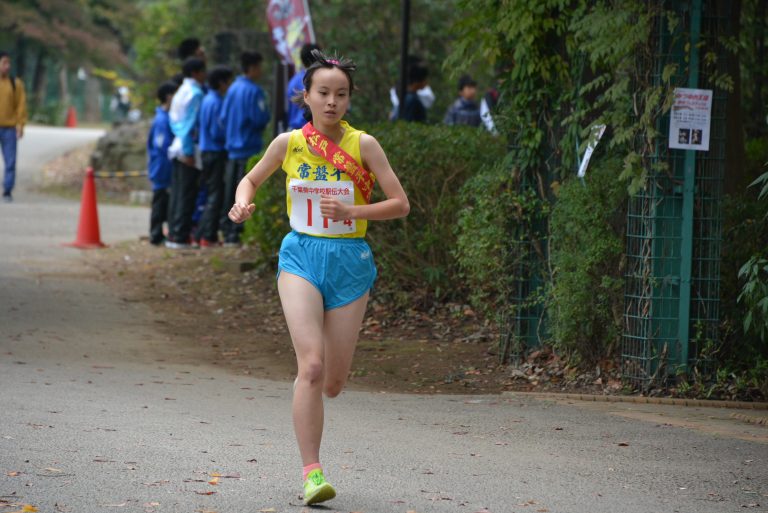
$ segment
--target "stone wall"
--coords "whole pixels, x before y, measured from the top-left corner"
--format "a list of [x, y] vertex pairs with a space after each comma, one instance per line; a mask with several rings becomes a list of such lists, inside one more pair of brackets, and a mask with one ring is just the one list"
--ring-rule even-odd
[[108, 172], [124, 171], [122, 172], [139, 171], [147, 172], [146, 140], [151, 122], [151, 120], [143, 120], [136, 123], [123, 123], [113, 128], [98, 141], [95, 151], [91, 155], [90, 163], [95, 171]]

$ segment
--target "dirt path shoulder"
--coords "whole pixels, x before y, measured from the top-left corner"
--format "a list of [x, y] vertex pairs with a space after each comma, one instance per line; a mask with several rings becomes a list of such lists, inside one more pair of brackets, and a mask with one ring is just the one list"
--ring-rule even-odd
[[[292, 380], [295, 375], [295, 359], [283, 317], [272, 271], [252, 267], [257, 255], [253, 249], [170, 250], [151, 246], [145, 242], [130, 242], [93, 253], [88, 260], [98, 271], [100, 279], [111, 284], [125, 301], [137, 301], [149, 305], [155, 316], [154, 322], [170, 341], [186, 341], [197, 350], [205, 346], [211, 363], [225, 367], [236, 373], [277, 380]], [[508, 374], [498, 369], [494, 338], [481, 327], [462, 321], [463, 313], [446, 311], [427, 314], [412, 312], [394, 318], [373, 296], [361, 333], [350, 381], [351, 389], [430, 393], [495, 393], [510, 389]]]

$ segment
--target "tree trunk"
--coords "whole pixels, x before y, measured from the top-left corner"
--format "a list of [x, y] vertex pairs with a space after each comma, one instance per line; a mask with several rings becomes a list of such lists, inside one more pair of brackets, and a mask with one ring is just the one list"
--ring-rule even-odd
[[[734, 84], [733, 91], [728, 94], [725, 120], [726, 128], [724, 192], [729, 195], [736, 195], [743, 194], [750, 181], [745, 172], [746, 164], [744, 133], [744, 116], [742, 108], [742, 91], [739, 59], [728, 58], [725, 71], [733, 78]], [[740, 29], [740, 24], [742, 0], [720, 0], [719, 13], [725, 12], [728, 16], [728, 34], [737, 35]]]
[[753, 95], [754, 107], [754, 111], [758, 113], [760, 118], [757, 127], [758, 136], [766, 132], [764, 95], [765, 87], [764, 81], [767, 79], [764, 74], [765, 66], [765, 41], [766, 37], [765, 28], [766, 15], [768, 14], [768, 4], [764, 1], [759, 1], [756, 19], [758, 20], [759, 33], [755, 41], [754, 51], [757, 58], [757, 64], [753, 84], [754, 90]]
[[85, 105], [84, 120], [93, 122], [97, 122], [101, 121], [101, 107], [100, 103], [101, 97], [101, 84], [98, 78], [93, 76], [89, 73], [84, 83], [85, 93]]
[[16, 39], [15, 62], [16, 67], [16, 71], [15, 75], [23, 79], [26, 74], [26, 40], [23, 35], [18, 35]]
[[69, 107], [71, 103], [71, 100], [69, 92], [68, 77], [68, 71], [66, 65], [62, 65], [59, 71], [59, 92], [60, 104], [64, 107]]
[[46, 65], [47, 53], [45, 47], [40, 47], [35, 65], [32, 82], [32, 88], [34, 104], [38, 110], [43, 107], [45, 102], [45, 91], [47, 83], [47, 69]]

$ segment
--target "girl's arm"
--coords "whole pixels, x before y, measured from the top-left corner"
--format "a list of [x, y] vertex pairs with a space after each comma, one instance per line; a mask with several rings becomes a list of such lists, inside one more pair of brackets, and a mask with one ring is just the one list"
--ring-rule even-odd
[[229, 218], [236, 223], [242, 223], [252, 215], [256, 206], [251, 202], [257, 190], [280, 166], [285, 156], [288, 144], [290, 133], [282, 133], [271, 142], [262, 158], [248, 173], [240, 182], [236, 191], [234, 204], [229, 212]]
[[345, 204], [334, 198], [324, 196], [320, 203], [320, 209], [323, 216], [334, 220], [349, 219], [384, 220], [404, 217], [408, 215], [410, 208], [407, 197], [382, 148], [375, 138], [367, 134], [362, 134], [360, 141], [361, 154], [364, 166], [375, 175], [381, 188], [387, 199], [382, 201], [366, 205], [351, 205]]

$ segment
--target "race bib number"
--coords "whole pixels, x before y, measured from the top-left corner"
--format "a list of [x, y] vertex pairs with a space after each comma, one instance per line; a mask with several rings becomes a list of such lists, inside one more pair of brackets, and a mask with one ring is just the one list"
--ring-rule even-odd
[[319, 235], [339, 235], [352, 233], [356, 231], [355, 220], [334, 220], [322, 217], [320, 210], [320, 200], [323, 195], [332, 197], [346, 204], [354, 205], [354, 184], [350, 181], [327, 182], [290, 179], [288, 189], [291, 200], [290, 224], [292, 229], [298, 232]]

